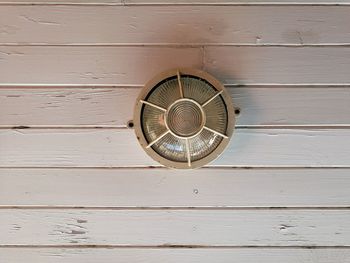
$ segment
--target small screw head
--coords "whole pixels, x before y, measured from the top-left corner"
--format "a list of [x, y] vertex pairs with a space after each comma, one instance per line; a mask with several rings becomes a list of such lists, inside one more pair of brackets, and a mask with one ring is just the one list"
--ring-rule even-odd
[[131, 129], [134, 128], [134, 124], [133, 120], [129, 120], [127, 123], [127, 127]]
[[234, 112], [236, 116], [239, 116], [241, 112], [241, 109], [239, 108], [235, 108]]

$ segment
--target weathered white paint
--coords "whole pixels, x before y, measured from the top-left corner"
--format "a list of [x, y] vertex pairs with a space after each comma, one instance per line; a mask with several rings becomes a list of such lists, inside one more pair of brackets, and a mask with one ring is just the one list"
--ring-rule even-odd
[[114, 84], [118, 85], [123, 84], [143, 84], [156, 74], [168, 68], [185, 67], [193, 67], [198, 68], [202, 67], [203, 51], [201, 48], [147, 47], [87, 47], [87, 48], [63, 46], [58, 47], [54, 46], [50, 47], [25, 47], [0, 47], [0, 62], [2, 66], [2, 72], [0, 84], [8, 83], [9, 84], [20, 83], [28, 84], [32, 83], [71, 84], [81, 83], [88, 84]]
[[231, 207], [343, 207], [350, 206], [350, 169], [345, 169], [225, 169], [201, 169], [193, 171], [182, 171], [159, 169], [0, 169], [0, 206], [49, 206], [92, 207]]
[[303, 47], [299, 48], [283, 47], [225, 47], [205, 47], [204, 68], [226, 83], [300, 83], [348, 83], [350, 80], [350, 48], [346, 47]]
[[[130, 87], [120, 88], [114, 87], [110, 88], [104, 87], [81, 88], [82, 87], [41, 87], [31, 87], [18, 88], [0, 87], [0, 126], [6, 127], [19, 126], [90, 126], [103, 127], [108, 126], [125, 127], [126, 123], [133, 118], [133, 110], [136, 99], [142, 88]], [[350, 121], [350, 91], [349, 87], [291, 87], [279, 86], [253, 87], [233, 87], [228, 89], [232, 96], [236, 105], [241, 108], [241, 114], [237, 121], [237, 126], [267, 125], [348, 125]], [[25, 107], [16, 107], [12, 105], [25, 105]]]
[[[61, 167], [75, 167], [79, 166], [88, 167], [118, 166], [116, 167], [160, 165], [150, 158], [139, 145], [133, 131], [125, 129], [20, 129], [16, 130], [0, 130], [0, 167], [14, 167], [12, 166], [48, 167], [52, 166]], [[308, 167], [312, 166], [321, 167], [349, 167], [350, 153], [350, 130], [331, 130], [327, 129], [317, 130], [271, 129], [238, 129], [235, 133], [232, 141], [221, 157], [212, 163], [215, 165], [228, 166], [289, 166]]]
[[[125, 0], [125, 4], [145, 5], [150, 4], [148, 5], [156, 4], [173, 5], [177, 4], [196, 5], [206, 4], [211, 5], [243, 5], [247, 4], [250, 5], [267, 4], [265, 5], [273, 4], [277, 4], [284, 5], [282, 4], [293, 5], [299, 5], [297, 4], [306, 5], [313, 5], [317, 4], [324, 5], [339, 5], [349, 3], [348, 0], [293, 0], [217, 0], [219, 1], [213, 0], [192, 0], [188, 1], [182, 0]], [[30, 0], [24, 0], [27, 1], [32, 1]], [[21, 0], [14, 0], [19, 1]]]
[[236, 246], [327, 246], [350, 246], [350, 210], [296, 210], [215, 210], [211, 211], [201, 210], [165, 210], [161, 211], [131, 210], [48, 210], [13, 210], [1, 209], [0, 214], [0, 245], [66, 245], [91, 244], [96, 245], [167, 246], [171, 245]]
[[0, 16], [4, 21], [2, 37], [0, 43], [63, 44], [159, 44], [253, 44], [337, 44], [350, 43], [350, 31], [348, 26], [350, 22], [350, 6], [289, 6], [291, 7], [269, 5], [265, 6], [202, 6], [190, 8], [186, 6], [83, 6], [37, 6], [7, 6], [0, 9]]
[[156, 248], [152, 249], [132, 248], [103, 249], [59, 248], [38, 248], [34, 249], [22, 248], [0, 248], [0, 259], [4, 262], [19, 263], [26, 259], [27, 262], [46, 263], [92, 263], [99, 262], [112, 263], [116, 262], [123, 263], [150, 263], [159, 262], [176, 263], [180, 262], [185, 263], [232, 263], [233, 260], [243, 263], [257, 263], [257, 257], [260, 263], [294, 263], [298, 262], [309, 263], [331, 263], [335, 262], [350, 263], [350, 250], [344, 249], [294, 249], [290, 248], [278, 249], [274, 248], [268, 249], [243, 248], [227, 249], [172, 249]]
[[[8, 84], [12, 87], [0, 87], [0, 217], [0, 244], [14, 247], [0, 247], [0, 262], [100, 262], [266, 262], [348, 263], [350, 258], [349, 169], [321, 168], [350, 166], [349, 100], [350, 64], [348, 0], [329, 1], [323, 0], [220, 1], [206, 0], [104, 0], [100, 1], [86, 0], [0, 0], [0, 84]], [[238, 129], [230, 147], [213, 165], [263, 167], [250, 169], [206, 168], [190, 172], [134, 168], [158, 164], [149, 159], [138, 145], [132, 131], [120, 129], [85, 129], [80, 126], [109, 127], [123, 127], [132, 115], [132, 107], [140, 86], [160, 71], [174, 67], [195, 67], [209, 71], [226, 84], [261, 84], [266, 85], [229, 88], [243, 112], [237, 124], [257, 129]], [[111, 246], [140, 245], [147, 248], [93, 248], [93, 245]], [[209, 247], [192, 249], [170, 248], [172, 244]], [[40, 129], [5, 129], [12, 126], [45, 126]], [[333, 246], [313, 249], [298, 248], [294, 246]], [[247, 248], [251, 246], [284, 246], [279, 248]], [[29, 84], [44, 84], [41, 88], [31, 88]], [[229, 249], [212, 247], [218, 246], [236, 246]], [[47, 168], [17, 169], [26, 166]], [[102, 168], [72, 168], [97, 166]], [[316, 169], [304, 169], [310, 166], [320, 167]], [[51, 125], [58, 129], [44, 129]], [[310, 130], [305, 126], [319, 126]], [[289, 84], [312, 84], [304, 86]]]
[[301, 0], [234, 0], [222, 0], [218, 1], [214, 0], [192, 0], [188, 1], [182, 0], [103, 0], [99, 1], [95, 0], [57, 0], [53, 1], [43, 0], [0, 0], [0, 4], [9, 5], [93, 5], [97, 6], [104, 5], [195, 5], [215, 5], [213, 6], [223, 5], [227, 6], [232, 5], [267, 5], [274, 4], [279, 5], [283, 4], [288, 5], [347, 5], [349, 4], [349, 0], [307, 0], [309, 1]]
[[339, 84], [350, 83], [350, 47], [264, 47], [260, 46], [192, 47], [114, 47], [96, 46], [90, 47], [54, 46], [19, 46], [17, 47], [0, 47], [0, 62], [2, 66], [2, 74], [0, 83], [5, 84], [101, 84], [128, 85], [143, 85], [156, 74], [170, 68], [179, 67], [190, 67], [201, 68], [211, 73], [226, 84], [249, 83], [278, 83], [287, 84], [294, 83], [301, 84], [328, 83]]

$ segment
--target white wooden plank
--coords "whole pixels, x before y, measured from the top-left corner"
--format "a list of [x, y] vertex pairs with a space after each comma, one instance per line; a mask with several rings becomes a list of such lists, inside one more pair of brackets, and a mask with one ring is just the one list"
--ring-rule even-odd
[[207, 70], [226, 83], [319, 83], [347, 83], [350, 79], [350, 48], [344, 47], [340, 47], [336, 48], [332, 47], [305, 47], [299, 48], [279, 47], [205, 47], [205, 70]]
[[[177, 5], [175, 4], [184, 5], [202, 5], [200, 4], [207, 5], [234, 5], [267, 4], [265, 5], [273, 4], [302, 5], [311, 5], [320, 4], [322, 5], [329, 4], [327, 5], [345, 4], [350, 2], [347, 0], [289, 0], [217, 0], [219, 1], [211, 0], [192, 0], [188, 1], [184, 0], [125, 0], [125, 4], [145, 5], [149, 4], [150, 5], [154, 4], [161, 5], [159, 4], [168, 5]], [[16, 0], [14, 1], [20, 1]]]
[[[142, 88], [119, 88], [97, 87], [90, 88], [68, 87], [55, 88], [51, 87], [28, 87], [20, 88], [0, 87], [0, 126], [6, 127], [19, 126], [106, 126], [125, 127], [126, 123], [133, 118], [133, 113], [135, 101]], [[281, 86], [253, 87], [239, 87], [227, 88], [232, 95], [234, 101], [241, 109], [241, 114], [237, 121], [237, 125], [241, 126], [262, 125], [348, 125], [350, 121], [350, 89], [346, 87], [289, 87]]]
[[[56, 0], [52, 1], [46, 0], [0, 0], [0, 4], [3, 5], [15, 6], [22, 5], [97, 5], [101, 4], [110, 5], [122, 5], [124, 4], [124, 0], [104, 0], [100, 1], [94, 0]], [[342, 1], [344, 0], [339, 0]]]
[[[139, 145], [133, 131], [124, 129], [109, 129], [105, 130], [97, 129], [38, 129], [4, 130], [0, 130], [0, 166], [5, 167], [48, 167], [52, 166], [63, 167], [74, 167], [78, 166], [89, 167], [103, 167], [116, 166], [121, 167], [159, 165], [148, 157]], [[219, 159], [212, 163], [216, 165], [229, 166], [262, 166], [335, 167], [348, 167], [350, 158], [350, 130], [344, 130], [340, 129], [332, 130], [325, 129], [319, 130], [258, 129], [239, 129], [235, 133], [230, 145]]]
[[299, 210], [295, 211], [287, 210], [241, 210], [237, 211], [225, 210], [172, 210], [156, 211], [134, 210], [16, 210], [1, 209], [0, 214], [0, 229], [2, 234], [0, 240], [0, 245], [68, 245], [76, 244], [150, 246], [183, 245], [226, 246], [348, 246], [350, 241], [350, 210]]
[[7, 5], [98, 5], [96, 6], [103, 5], [216, 5], [214, 6], [221, 5], [268, 5], [272, 4], [283, 5], [281, 4], [290, 5], [347, 5], [349, 2], [349, 0], [307, 0], [309, 1], [301, 0], [222, 0], [218, 1], [212, 0], [193, 0], [189, 1], [181, 0], [103, 0], [99, 1], [95, 0], [57, 0], [53, 1], [43, 0], [0, 0], [0, 4]]
[[2, 69], [2, 73], [0, 77], [0, 83], [16, 83], [33, 84], [37, 83], [66, 84], [74, 84], [78, 83], [89, 84], [123, 84], [127, 83], [132, 84], [143, 84], [156, 74], [170, 68], [183, 67], [192, 67], [199, 68], [202, 64], [202, 50], [199, 48], [174, 48], [166, 47], [162, 48], [152, 47], [139, 47], [135, 48], [125, 47], [91, 47], [86, 48], [78, 47], [2, 47], [0, 50], [0, 65]]
[[146, 43], [153, 44], [165, 43], [188, 44], [300, 44], [309, 44], [350, 43], [350, 31], [348, 25], [350, 21], [350, 6], [214, 6], [198, 6], [193, 8], [187, 5], [181, 6], [88, 6], [46, 6], [5, 6], [0, 9], [2, 35], [0, 43], [83, 44], [142, 44]]
[[[21, 125], [32, 126], [49, 126], [53, 125], [58, 126], [74, 125], [81, 126], [106, 126], [125, 127], [127, 122], [133, 118], [133, 110], [136, 99], [141, 89], [137, 88], [84, 88], [66, 87], [54, 88], [50, 87], [42, 88], [27, 88], [0, 88], [0, 125], [5, 126], [17, 126]], [[13, 106], [15, 105], [23, 105], [23, 107]]]
[[143, 85], [156, 74], [170, 68], [179, 67], [192, 67], [205, 69], [227, 84], [246, 83], [335, 83], [339, 84], [350, 83], [350, 47], [303, 47], [299, 48], [291, 47], [217, 47], [193, 48], [147, 47], [58, 47], [54, 46], [48, 47], [4, 47], [0, 48], [0, 61], [2, 69], [0, 84], [106, 84], [129, 85]]
[[233, 249], [172, 249], [142, 249], [138, 248], [116, 249], [107, 248], [109, 249], [53, 248], [38, 248], [34, 249], [22, 248], [0, 248], [0, 259], [3, 262], [22, 263], [24, 258], [27, 262], [46, 263], [90, 263], [101, 262], [110, 263], [114, 262], [125, 263], [148, 263], [161, 262], [176, 263], [180, 262], [187, 263], [231, 263], [235, 261], [243, 263], [256, 263], [258, 258], [260, 263], [294, 263], [298, 262], [309, 263], [328, 263], [335, 262], [350, 263], [350, 249], [294, 249], [290, 248], [278, 249], [241, 248]]
[[104, 207], [329, 207], [350, 206], [350, 169], [295, 169], [291, 170], [279, 169], [203, 169], [192, 171], [181, 171], [157, 169], [18, 169], [0, 169], [0, 206], [37, 206]]

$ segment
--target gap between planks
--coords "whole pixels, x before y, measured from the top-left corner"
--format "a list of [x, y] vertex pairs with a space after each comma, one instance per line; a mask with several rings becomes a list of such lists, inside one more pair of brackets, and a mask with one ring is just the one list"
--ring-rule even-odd
[[64, 43], [60, 44], [38, 43], [20, 43], [14, 42], [12, 43], [0, 43], [0, 47], [153, 47], [182, 48], [186, 48], [225, 47], [288, 47], [292, 48], [313, 47], [317, 48], [328, 47], [350, 47], [350, 43], [335, 43], [295, 44], [289, 44], [267, 43], [256, 44], [250, 43], [241, 43], [237, 44], [231, 43], [188, 43], [184, 44], [174, 43], [92, 43]]
[[[344, 166], [338, 166], [334, 167], [328, 166], [308, 166], [304, 167], [300, 166], [277, 166], [273, 167], [265, 166], [253, 166], [255, 167], [249, 166], [218, 166], [212, 165], [210, 166], [205, 166], [198, 169], [197, 170], [201, 169], [206, 170], [317, 170], [322, 169], [339, 170], [337, 169], [345, 170], [350, 170], [350, 167]], [[0, 169], [32, 169], [36, 170], [36, 169], [40, 170], [44, 169], [44, 170], [48, 169], [67, 170], [73, 169], [84, 170], [96, 169], [99, 170], [101, 169], [114, 170], [169, 170], [169, 168], [160, 165], [158, 166], [145, 166], [129, 167], [107, 166], [103, 166], [99, 167], [95, 166], [80, 166], [82, 167], [77, 166], [73, 167], [55, 166], [46, 167], [28, 166], [16, 167], [18, 166], [9, 166], [5, 167], [0, 165]]]
[[[121, 126], [115, 125], [39, 125], [21, 126], [23, 125], [18, 126], [0, 125], [0, 130], [3, 129], [24, 130], [27, 129], [48, 130], [53, 129], [57, 130], [58, 129], [108, 129], [123, 130], [128, 129], [133, 130], [133, 128], [129, 128], [125, 125]], [[312, 130], [335, 129], [350, 129], [350, 124], [315, 125], [293, 125], [287, 124], [289, 125], [235, 125], [235, 129], [241, 130], [250, 129], [283, 129], [294, 130], [292, 129], [299, 130]]]
[[219, 2], [214, 1], [212, 2], [184, 2], [186, 1], [178, 2], [173, 2], [167, 1], [163, 2], [141, 2], [137, 3], [129, 2], [126, 0], [119, 0], [121, 1], [111, 2], [106, 1], [96, 2], [80, 2], [68, 1], [64, 2], [54, 1], [50, 2], [30, 1], [15, 2], [5, 1], [0, 2], [0, 6], [349, 6], [350, 2], [342, 1], [330, 1], [326, 2], [314, 0], [314, 1], [301, 2], [297, 1], [288, 1], [282, 2], [277, 0], [273, 1], [269, 1], [261, 2], [257, 1], [253, 1]]
[[254, 248], [259, 249], [349, 249], [350, 246], [346, 245], [342, 246], [302, 246], [304, 245], [298, 246], [276, 246], [256, 245], [252, 245], [242, 246], [238, 245], [234, 246], [226, 245], [228, 246], [216, 245], [177, 245], [167, 244], [154, 246], [140, 245], [101, 245], [93, 244], [91, 245], [0, 245], [0, 248], [25, 248], [32, 249], [53, 248], [76, 249], [76, 248], [83, 249], [88, 249], [92, 248], [97, 249], [107, 249], [105, 248], [114, 249], [122, 249], [126, 248], [133, 249], [156, 249], [160, 248], [169, 249], [250, 249]]
[[[350, 169], [350, 165], [338, 165], [334, 166], [330, 165], [315, 165], [303, 166], [297, 165], [293, 166], [287, 165], [254, 165], [246, 166], [248, 165], [211, 165], [209, 166], [205, 166], [199, 169], [230, 169], [228, 170], [235, 169], [250, 169], [254, 170], [261, 169], [277, 170], [284, 169], [286, 170], [299, 169]], [[160, 165], [139, 165], [137, 166], [0, 166], [0, 170], [3, 169], [67, 169], [65, 170], [74, 169], [108, 169], [106, 170], [116, 169], [120, 170], [127, 169], [133, 170], [138, 169], [144, 169], [142, 170], [149, 169], [153, 170], [156, 169], [170, 169]]]
[[[104, 88], [127, 89], [139, 89], [143, 87], [143, 85], [133, 84], [127, 84], [129, 85], [121, 84], [113, 84], [107, 83], [103, 84], [82, 84], [78, 83], [64, 84], [56, 84], [34, 83], [0, 83], [0, 89], [19, 89], [26, 88], [35, 89], [58, 88], [78, 88], [97, 89]], [[232, 88], [244, 87], [251, 88], [264, 88], [268, 87], [275, 88], [280, 88], [280, 89], [293, 87], [294, 88], [342, 88], [340, 87], [350, 88], [350, 83], [233, 83], [231, 84], [223, 84], [227, 89]]]
[[278, 207], [280, 206], [272, 207], [264, 206], [254, 207], [224, 206], [226, 207], [214, 206], [207, 206], [189, 207], [167, 206], [159, 207], [155, 206], [149, 207], [137, 207], [127, 206], [123, 207], [105, 206], [36, 206], [34, 205], [20, 206], [0, 205], [0, 210], [86, 210], [84, 211], [91, 210], [114, 211], [161, 211], [165, 210], [176, 211], [198, 210], [203, 211], [254, 211], [259, 210], [266, 211], [275, 210], [290, 210], [294, 211], [301, 210], [307, 210], [312, 211], [316, 210], [333, 211], [337, 211], [350, 210], [350, 206], [339, 206], [335, 207], [329, 206], [298, 206]]

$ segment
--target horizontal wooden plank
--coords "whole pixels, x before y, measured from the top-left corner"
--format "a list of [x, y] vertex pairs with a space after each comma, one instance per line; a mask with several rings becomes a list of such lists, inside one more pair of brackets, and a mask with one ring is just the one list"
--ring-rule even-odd
[[186, 6], [90, 6], [5, 6], [0, 9], [0, 16], [4, 20], [0, 25], [2, 32], [0, 43], [83, 44], [142, 44], [146, 43], [153, 44], [166, 43], [189, 44], [309, 44], [350, 43], [350, 31], [347, 25], [350, 24], [350, 6], [214, 6], [198, 6], [194, 8]]
[[57, 0], [53, 1], [43, 0], [0, 0], [0, 4], [7, 5], [216, 5], [214, 6], [221, 5], [271, 5], [271, 4], [282, 5], [345, 5], [349, 4], [349, 0], [307, 0], [309, 1], [301, 0], [222, 0], [218, 1], [212, 0], [193, 0], [189, 1], [181, 0], [103, 0], [99, 1], [95, 0]]
[[[44, 0], [0, 0], [0, 4], [7, 5], [92, 5], [101, 4], [112, 5], [110, 4], [117, 5], [123, 5], [124, 0], [105, 0], [101, 1], [93, 0], [56, 0], [52, 1]], [[339, 0], [342, 1], [346, 1], [344, 0]]]
[[210, 72], [226, 83], [310, 83], [348, 83], [350, 80], [350, 67], [350, 47], [321, 47], [317, 48], [313, 47], [292, 48], [284, 47], [205, 47], [205, 54], [204, 69]]
[[350, 169], [294, 169], [290, 170], [280, 169], [203, 169], [192, 171], [182, 171], [157, 169], [18, 169], [0, 169], [0, 206], [44, 206], [99, 207], [341, 207], [350, 206]]
[[[238, 5], [253, 4], [284, 4], [293, 5], [293, 4], [297, 5], [299, 4], [306, 5], [313, 4], [311, 5], [320, 4], [326, 4], [330, 5], [343, 4], [349, 3], [349, 0], [306, 0], [308, 1], [302, 0], [221, 0], [217, 1], [213, 0], [192, 0], [188, 1], [184, 0], [125, 0], [125, 4], [145, 5], [160, 4], [167, 5], [171, 4], [196, 5], [206, 4], [213, 5], [233, 5], [240, 4]], [[14, 0], [19, 1], [21, 0]], [[29, 1], [31, 0], [24, 0]]]
[[[74, 87], [61, 87], [57, 88], [49, 87], [27, 87], [21, 88], [0, 87], [0, 126], [6, 127], [19, 126], [106, 126], [125, 127], [126, 123], [133, 118], [133, 113], [135, 101], [142, 88]], [[237, 121], [237, 125], [241, 126], [262, 125], [350, 125], [350, 119], [350, 91], [349, 87], [289, 87], [281, 86], [253, 87], [238, 87], [228, 88], [236, 105], [241, 108], [241, 114]]]
[[[125, 129], [57, 129], [30, 129], [10, 130], [2, 129], [0, 133], [0, 167], [7, 167], [19, 166], [24, 167], [48, 167], [52, 166], [63, 167], [74, 167], [78, 166], [89, 167], [105, 167], [116, 166], [121, 167], [159, 165], [150, 159], [139, 145], [133, 131]], [[256, 129], [240, 129], [235, 132], [232, 142], [221, 157], [213, 163], [214, 165], [229, 166], [289, 166], [308, 167], [312, 166], [321, 167], [349, 167], [350, 155], [350, 130], [337, 129], [333, 130], [324, 129], [320, 130], [257, 129]]]
[[0, 62], [2, 66], [2, 74], [0, 78], [0, 83], [4, 83], [41, 84], [45, 83], [58, 84], [74, 84], [78, 83], [91, 84], [121, 84], [125, 83], [134, 84], [143, 84], [156, 74], [170, 68], [183, 67], [191, 67], [200, 68], [202, 64], [202, 50], [199, 48], [174, 48], [140, 47], [136, 48], [124, 47], [91, 47], [86, 48], [78, 47], [0, 47]]
[[77, 248], [73, 249], [61, 248], [39, 248], [35, 249], [21, 248], [0, 248], [0, 258], [3, 262], [22, 263], [24, 258], [27, 262], [46, 263], [86, 263], [101, 262], [110, 263], [114, 262], [125, 263], [133, 262], [138, 263], [148, 263], [161, 262], [176, 263], [180, 262], [187, 263], [210, 263], [214, 262], [221, 263], [230, 263], [234, 260], [243, 263], [256, 263], [257, 257], [260, 263], [294, 263], [298, 262], [309, 263], [324, 263], [335, 262], [350, 263], [350, 249], [294, 249], [290, 248], [278, 249], [241, 248], [233, 249], [145, 249], [136, 248], [119, 249], [83, 249]]
[[69, 245], [76, 244], [151, 246], [178, 245], [231, 246], [249, 246], [253, 245], [276, 246], [350, 246], [350, 210], [326, 210], [290, 211], [276, 210], [264, 211], [260, 210], [238, 211], [183, 210], [167, 211], [125, 210], [14, 210], [1, 209], [0, 214], [0, 228], [1, 232], [0, 245]]
[[[6, 88], [0, 87], [0, 122], [0, 126], [17, 126], [21, 125], [30, 126], [63, 126], [67, 125], [86, 126], [90, 125], [95, 126], [107, 126], [126, 127], [127, 122], [133, 118], [133, 110], [136, 99], [141, 89], [137, 88], [87, 88], [63, 87], [55, 88], [51, 87], [41, 88], [36, 87], [32, 88], [27, 87], [23, 88]], [[25, 107], [18, 107], [13, 105], [25, 105]]]
[[20, 46], [16, 47], [0, 47], [0, 62], [2, 66], [2, 74], [0, 78], [0, 84], [104, 84], [127, 85], [143, 85], [156, 74], [170, 68], [179, 67], [188, 67], [203, 68], [213, 74], [226, 84], [249, 83], [295, 83], [299, 84], [308, 83], [330, 83], [341, 84], [350, 83], [350, 47], [245, 47], [207, 47], [203, 48], [165, 47], [73, 47], [69, 46], [33, 47]]

